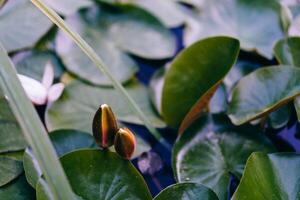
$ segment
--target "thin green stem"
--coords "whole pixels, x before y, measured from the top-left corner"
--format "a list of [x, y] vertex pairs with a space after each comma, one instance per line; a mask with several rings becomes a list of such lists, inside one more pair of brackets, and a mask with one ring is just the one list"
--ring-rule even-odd
[[152, 124], [135, 102], [127, 92], [120, 82], [117, 81], [112, 75], [102, 60], [86, 41], [84, 41], [80, 35], [73, 31], [55, 11], [46, 5], [43, 1], [39, 0], [31, 0], [32, 3], [37, 7], [55, 24], [68, 36], [72, 39], [91, 60], [99, 69], [99, 70], [109, 78], [116, 90], [118, 90], [124, 97], [124, 99], [135, 113], [139, 116], [140, 120], [144, 122], [145, 125], [152, 135], [168, 149], [170, 149], [170, 146], [164, 139]]
[[72, 200], [76, 198], [71, 188], [57, 156], [46, 131], [32, 104], [28, 99], [18, 78], [17, 73], [5, 50], [0, 43], [0, 87], [8, 100], [10, 107], [20, 126], [27, 142], [32, 149], [39, 165], [40, 166], [55, 200]]

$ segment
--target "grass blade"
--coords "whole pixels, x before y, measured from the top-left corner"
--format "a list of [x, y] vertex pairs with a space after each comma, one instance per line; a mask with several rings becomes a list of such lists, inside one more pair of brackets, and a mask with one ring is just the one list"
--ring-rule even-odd
[[21, 128], [26, 140], [32, 149], [40, 167], [42, 170], [51, 191], [55, 199], [60, 200], [73, 200], [75, 197], [60, 163], [46, 131], [37, 114], [32, 104], [28, 99], [17, 76], [16, 71], [5, 50], [0, 43], [0, 86], [9, 102], [9, 104]]
[[117, 90], [123, 95], [124, 99], [128, 104], [131, 108], [139, 117], [144, 123], [147, 128], [158, 141], [168, 149], [170, 150], [170, 146], [164, 139], [151, 123], [142, 111], [135, 102], [126, 91], [122, 84], [115, 79], [111, 74], [106, 66], [102, 60], [86, 41], [84, 41], [80, 35], [73, 31], [55, 11], [46, 5], [43, 1], [39, 0], [31, 0], [32, 3], [37, 7], [55, 24], [69, 37], [72, 39], [100, 70], [104, 74], [109, 78], [116, 90]]

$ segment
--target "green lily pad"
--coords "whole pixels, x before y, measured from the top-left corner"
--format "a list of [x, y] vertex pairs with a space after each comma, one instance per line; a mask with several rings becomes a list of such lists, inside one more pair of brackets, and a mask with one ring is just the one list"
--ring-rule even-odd
[[[175, 40], [172, 34], [154, 17], [142, 9], [132, 5], [118, 4], [109, 4], [101, 3], [98, 9], [82, 11], [81, 13], [66, 18], [67, 23], [71, 25], [95, 50], [101, 57], [104, 63], [108, 66], [110, 71], [118, 81], [124, 83], [131, 79], [137, 71], [137, 66], [131, 57], [127, 53], [135, 54], [135, 55], [151, 59], [160, 59], [173, 56], [175, 52]], [[69, 39], [64, 36], [62, 32], [59, 32], [56, 42], [56, 50], [62, 59], [68, 70], [83, 79], [94, 84], [103, 85], [111, 85], [111, 83], [104, 74], [99, 71], [82, 51]]]
[[300, 37], [291, 37], [289, 38], [283, 39], [277, 42], [274, 48], [274, 54], [279, 63], [285, 65], [292, 65], [290, 66], [300, 67]]
[[0, 187], [8, 183], [19, 176], [23, 171], [23, 169], [22, 162], [9, 158], [1, 156], [0, 157]]
[[80, 9], [89, 7], [93, 5], [92, 1], [90, 0], [44, 0], [47, 4], [59, 13], [65, 16], [70, 15], [74, 13]]
[[217, 89], [215, 93], [212, 97], [210, 101], [208, 106], [210, 114], [211, 113], [218, 113], [225, 112], [227, 109], [227, 96], [226, 89], [224, 85], [225, 84], [221, 84], [219, 88]]
[[300, 69], [298, 68], [287, 66], [273, 66], [271, 67], [261, 68], [250, 74], [241, 79], [235, 88], [234, 88], [231, 101], [229, 105], [228, 113], [231, 120], [234, 124], [238, 125], [257, 119], [264, 116], [273, 111], [292, 100], [300, 94]]
[[[94, 150], [79, 150], [67, 154], [61, 158], [61, 162], [74, 192], [82, 199], [87, 200], [96, 200], [109, 199], [122, 200], [126, 199], [147, 200], [151, 200], [152, 198], [145, 182], [139, 173], [130, 162], [121, 158], [116, 154], [108, 151]], [[38, 191], [36, 192], [40, 193], [43, 191]]]
[[281, 11], [281, 6], [277, 0], [267, 0], [263, 1], [259, 0], [210, 0], [202, 4], [201, 9], [193, 16], [192, 25], [197, 27], [187, 29], [184, 40], [186, 45], [189, 45], [198, 40], [209, 36], [226, 35], [238, 38], [241, 43], [241, 49], [249, 51], [255, 51], [268, 58], [272, 58], [272, 49], [275, 42], [283, 37], [283, 31], [281, 27], [281, 21], [280, 17]]
[[[75, 130], [58, 130], [50, 133], [49, 136], [58, 156], [60, 157], [67, 153], [68, 153], [75, 150], [87, 148], [98, 148], [98, 147], [94, 140], [93, 136], [84, 132], [79, 131]], [[26, 149], [25, 153], [24, 154], [23, 163], [26, 177], [30, 185], [35, 188], [37, 183], [39, 179], [42, 175], [42, 172], [39, 166], [37, 161], [34, 156], [32, 151], [30, 149]]]
[[257, 153], [253, 153], [248, 160], [243, 176], [239, 185], [237, 189], [232, 198], [232, 200], [254, 200], [252, 199], [260, 200], [264, 199], [281, 200], [295, 200], [299, 198], [299, 187], [300, 175], [299, 171], [300, 159], [300, 155], [295, 153], [284, 153], [266, 154], [259, 152]]
[[24, 51], [14, 55], [13, 60], [14, 63], [18, 73], [35, 79], [39, 81], [41, 81], [44, 73], [45, 67], [48, 62], [52, 62], [51, 63], [54, 69], [54, 77], [57, 79], [62, 75], [64, 70], [58, 59], [53, 52], [49, 51]]
[[54, 131], [49, 134], [51, 141], [55, 149], [58, 156], [60, 157], [69, 152], [80, 149], [85, 148], [98, 148], [98, 146], [95, 142], [93, 136], [87, 133], [75, 130], [56, 130], [58, 131]]
[[19, 0], [17, 1], [8, 1], [0, 11], [0, 31], [0, 41], [4, 46], [6, 50], [10, 52], [34, 46], [39, 40], [44, 35], [48, 32], [52, 25], [49, 19], [34, 6], [30, 1], [24, 0]]
[[287, 105], [281, 107], [274, 111], [275, 112], [270, 113], [269, 117], [269, 121], [272, 128], [277, 129], [282, 127], [286, 125], [288, 122], [290, 118], [291, 112], [291, 108], [288, 103]]
[[205, 200], [218, 200], [218, 198], [214, 192], [208, 188], [202, 185], [194, 183], [178, 183], [180, 184], [175, 184], [168, 187], [158, 194], [154, 199], [155, 200], [171, 200], [169, 199], [176, 200], [200, 200], [198, 199]]
[[[300, 54], [300, 37], [291, 37], [289, 38], [283, 39], [277, 42], [274, 48], [274, 52], [275, 56], [279, 63], [296, 67], [300, 67], [300, 58], [299, 60]], [[298, 96], [294, 101], [294, 105], [297, 113], [298, 119], [299, 122], [300, 120], [300, 99]]]
[[219, 199], [223, 200], [227, 199], [228, 191], [227, 189], [230, 182], [230, 178], [231, 174], [235, 175], [239, 179], [241, 176], [247, 159], [252, 152], [258, 151], [269, 152], [274, 151], [274, 148], [270, 141], [258, 130], [251, 126], [246, 126], [236, 127], [232, 125], [227, 117], [223, 115], [206, 115], [200, 118], [179, 137], [173, 148], [173, 167], [177, 181], [180, 182], [193, 182], [205, 185], [205, 186], [210, 188], [218, 195]]
[[225, 76], [229, 71], [236, 60], [239, 52], [239, 41], [233, 38], [225, 37], [213, 37], [197, 42], [180, 53], [171, 64], [171, 66], [166, 75], [163, 88], [162, 97], [162, 114], [167, 124], [173, 127], [178, 127], [180, 124], [180, 132], [187, 128], [199, 115], [222, 81]]
[[[95, 112], [101, 104], [107, 104], [111, 106], [118, 119], [118, 120], [130, 123], [139, 124], [143, 124], [138, 117], [128, 106], [126, 102], [116, 89], [108, 88], [102, 88], [88, 85], [78, 81], [72, 83], [66, 87], [62, 96], [58, 101], [54, 102], [52, 106], [47, 110], [46, 117], [46, 122], [47, 126], [50, 131], [60, 129], [75, 129], [90, 133], [92, 132], [92, 123]], [[164, 123], [153, 110], [147, 89], [143, 86], [135, 82], [127, 86], [126, 88], [131, 97], [136, 100], [137, 103], [155, 127], [165, 127]]]
[[22, 175], [13, 181], [8, 184], [1, 187], [0, 188], [0, 199], [7, 200], [35, 200], [35, 192], [32, 187], [28, 184], [24, 175]]
[[0, 88], [0, 153], [15, 151], [18, 151], [26, 148], [27, 145], [24, 139], [20, 128], [12, 112], [6, 99]]
[[159, 0], [150, 0], [152, 1], [146, 0], [133, 0], [135, 1], [128, 0], [128, 2], [131, 2], [145, 9], [146, 10], [151, 13], [159, 19], [168, 27], [177, 27], [181, 25], [185, 22], [185, 17], [182, 6], [178, 3], [174, 1], [168, 0], [163, 1]]

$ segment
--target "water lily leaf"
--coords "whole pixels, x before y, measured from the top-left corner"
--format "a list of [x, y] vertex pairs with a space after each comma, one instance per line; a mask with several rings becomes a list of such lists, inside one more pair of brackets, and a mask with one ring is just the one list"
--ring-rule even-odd
[[[204, 2], [200, 10], [192, 20], [194, 28], [188, 29], [184, 37], [186, 46], [198, 40], [209, 36], [222, 35], [226, 35], [238, 38], [241, 43], [241, 48], [244, 50], [251, 51], [255, 50], [262, 55], [268, 58], [272, 58], [272, 49], [275, 42], [283, 37], [283, 32], [281, 26], [280, 14], [281, 12], [281, 6], [277, 0], [268, 0], [264, 1], [258, 0], [254, 0], [250, 1], [246, 0], [212, 0]], [[252, 26], [253, 22], [255, 22], [255, 26]]]
[[[279, 63], [296, 67], [300, 67], [300, 58], [299, 60], [300, 54], [300, 37], [291, 37], [289, 38], [283, 39], [277, 42], [274, 48], [274, 52], [275, 56]], [[294, 101], [294, 105], [297, 113], [298, 121], [300, 121], [300, 99], [298, 96]]]
[[145, 182], [139, 173], [129, 161], [121, 159], [117, 154], [108, 151], [94, 150], [78, 150], [65, 155], [61, 158], [61, 162], [74, 192], [80, 197], [85, 200], [94, 200], [109, 199], [122, 200], [126, 199], [147, 200], [151, 200], [152, 198]]
[[224, 85], [225, 84], [221, 84], [219, 88], [217, 89], [215, 93], [212, 97], [210, 101], [208, 106], [210, 114], [211, 113], [218, 113], [225, 112], [227, 108], [227, 96], [226, 89]]
[[[81, 13], [67, 18], [66, 20], [95, 50], [101, 57], [104, 63], [108, 66], [110, 71], [118, 81], [123, 83], [128, 81], [137, 71], [137, 66], [131, 57], [127, 53], [135, 54], [135, 55], [148, 58], [159, 59], [173, 56], [175, 49], [175, 40], [172, 34], [154, 17], [142, 9], [132, 5], [114, 4], [107, 4], [101, 3], [98, 9], [82, 11]], [[105, 85], [111, 85], [111, 83], [104, 74], [102, 74], [75, 44], [69, 39], [63, 36], [63, 32], [59, 32], [58, 36], [56, 40], [57, 46], [56, 50], [62, 59], [68, 70], [85, 80], [94, 84]]]
[[[65, 154], [75, 150], [87, 148], [98, 148], [98, 147], [95, 142], [93, 136], [84, 132], [79, 131], [75, 130], [56, 130], [58, 131], [54, 131], [49, 134], [51, 141], [59, 157], [63, 156]], [[24, 154], [23, 163], [26, 177], [28, 182], [31, 186], [35, 188], [37, 183], [39, 179], [42, 175], [42, 172], [38, 164], [38, 163], [30, 149], [26, 149], [25, 153]]]
[[[107, 104], [111, 106], [118, 119], [118, 120], [130, 123], [138, 124], [142, 124], [142, 123], [136, 114], [130, 109], [121, 95], [115, 89], [109, 88], [102, 88], [88, 85], [78, 81], [72, 83], [66, 87], [62, 96], [58, 101], [54, 102], [52, 106], [47, 110], [46, 117], [46, 123], [49, 130], [64, 129], [75, 129], [90, 133], [92, 132], [92, 123], [95, 112], [101, 104]], [[165, 127], [164, 123], [153, 110], [147, 89], [143, 86], [135, 82], [127, 86], [126, 88], [128, 92], [137, 103], [155, 127]]]
[[24, 175], [22, 175], [10, 183], [1, 187], [0, 188], [0, 199], [7, 200], [35, 200], [35, 192], [32, 187], [28, 184]]
[[0, 153], [15, 151], [18, 151], [26, 148], [27, 145], [24, 138], [23, 137], [21, 130], [13, 114], [5, 97], [1, 90], [0, 91]]
[[24, 0], [20, 0], [16, 1], [8, 1], [0, 11], [0, 31], [0, 41], [4, 46], [6, 50], [10, 52], [34, 46], [42, 36], [48, 32], [52, 25], [49, 19], [40, 12], [30, 1]]
[[75, 130], [56, 130], [58, 131], [54, 131], [49, 134], [51, 141], [59, 157], [60, 157], [69, 152], [80, 149], [85, 148], [98, 148], [98, 146], [95, 142], [93, 136], [87, 133]]
[[282, 127], [286, 125], [288, 122], [290, 118], [291, 112], [291, 108], [288, 103], [287, 105], [281, 107], [275, 111], [271, 113], [270, 113], [269, 117], [269, 121], [272, 128], [277, 129]]
[[183, 12], [182, 11], [182, 6], [178, 3], [174, 1], [168, 0], [164, 1], [158, 0], [154, 0], [150, 1], [146, 0], [136, 0], [132, 1], [130, 0], [127, 2], [132, 2], [141, 7], [151, 13], [159, 19], [168, 27], [177, 27], [181, 25], [185, 22], [185, 16]]
[[300, 69], [294, 67], [288, 66], [273, 66], [271, 67], [261, 68], [250, 74], [241, 79], [234, 89], [233, 92], [231, 101], [229, 105], [228, 113], [231, 120], [234, 124], [239, 125], [259, 118], [273, 111], [292, 100], [300, 94]]
[[64, 16], [70, 15], [74, 13], [80, 9], [89, 7], [93, 5], [92, 1], [88, 0], [45, 0], [46, 3], [55, 10], [62, 15], [66, 15]]
[[197, 42], [180, 53], [171, 64], [171, 66], [166, 75], [163, 88], [162, 97], [162, 112], [164, 119], [169, 126], [176, 127], [180, 125], [180, 132], [187, 128], [199, 115], [199, 114], [206, 105], [222, 81], [225, 76], [229, 71], [236, 60], [239, 52], [239, 41], [235, 39], [227, 37], [213, 37]]
[[194, 183], [178, 183], [180, 184], [175, 184], [168, 187], [158, 194], [154, 199], [155, 200], [168, 200], [170, 199], [175, 200], [197, 200], [201, 199], [202, 200], [218, 200], [218, 198], [214, 192], [208, 188], [202, 185]]
[[300, 155], [295, 153], [284, 153], [266, 154], [259, 152], [252, 154], [248, 160], [245, 169], [243, 176], [239, 185], [237, 189], [232, 198], [232, 200], [246, 200], [261, 199], [284, 200], [288, 199], [295, 200], [299, 197], [299, 185], [300, 177], [299, 170], [298, 166], [300, 165]]
[[227, 93], [231, 94], [233, 88], [239, 80], [243, 77], [259, 68], [260, 66], [259, 64], [249, 61], [239, 59], [236, 63], [231, 69], [227, 75], [224, 80], [224, 84], [226, 87], [226, 89]]
[[44, 73], [45, 67], [48, 62], [52, 62], [51, 63], [54, 69], [54, 77], [57, 79], [62, 75], [64, 70], [60, 63], [58, 59], [54, 54], [53, 52], [49, 51], [23, 51], [13, 56], [13, 61], [17, 70], [18, 73], [35, 79], [42, 82], [42, 78]]
[[291, 37], [289, 38], [283, 39], [277, 42], [274, 48], [274, 54], [279, 63], [285, 65], [292, 65], [290, 66], [300, 67], [300, 37]]
[[173, 148], [173, 168], [178, 182], [193, 182], [205, 185], [213, 190], [218, 195], [219, 199], [223, 200], [227, 199], [228, 192], [227, 190], [231, 174], [235, 175], [238, 179], [241, 177], [247, 159], [252, 152], [258, 151], [269, 152], [274, 151], [274, 148], [270, 141], [259, 131], [255, 128], [251, 126], [246, 126], [236, 127], [232, 125], [227, 117], [222, 115], [208, 115], [200, 118], [179, 137]]
[[23, 169], [22, 162], [9, 158], [1, 156], [0, 157], [0, 187], [8, 183], [18, 177], [23, 171]]

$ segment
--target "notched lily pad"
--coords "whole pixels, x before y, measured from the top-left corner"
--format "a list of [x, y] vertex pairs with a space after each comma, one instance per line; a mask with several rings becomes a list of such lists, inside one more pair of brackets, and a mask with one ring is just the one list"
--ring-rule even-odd
[[258, 130], [251, 126], [246, 126], [236, 127], [232, 125], [227, 117], [223, 115], [205, 115], [200, 118], [180, 136], [174, 146], [172, 155], [173, 159], [173, 167], [177, 181], [180, 182], [193, 182], [205, 185], [205, 186], [210, 188], [218, 195], [219, 199], [223, 200], [227, 199], [228, 193], [227, 189], [230, 182], [231, 173], [240, 179], [247, 159], [251, 153], [257, 151], [270, 152], [274, 151], [274, 148], [270, 141]]
[[288, 66], [273, 66], [259, 69], [241, 79], [234, 89], [233, 91], [232, 98], [229, 105], [228, 113], [231, 120], [234, 124], [238, 125], [260, 118], [273, 111], [292, 100], [300, 94], [300, 69], [294, 67]]
[[171, 64], [170, 68], [166, 75], [163, 88], [162, 97], [162, 112], [164, 119], [168, 125], [175, 127], [180, 126], [180, 132], [182, 132], [197, 118], [202, 110], [207, 104], [210, 99], [225, 76], [229, 71], [236, 60], [239, 52], [239, 41], [233, 38], [227, 37], [213, 37], [197, 42], [180, 53]]

